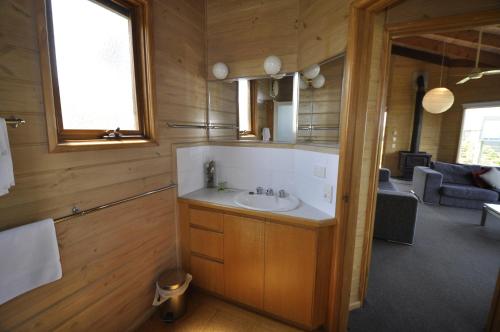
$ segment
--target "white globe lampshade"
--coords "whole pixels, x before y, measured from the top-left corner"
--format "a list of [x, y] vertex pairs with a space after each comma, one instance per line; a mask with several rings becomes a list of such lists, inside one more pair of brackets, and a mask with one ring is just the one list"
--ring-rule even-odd
[[264, 62], [264, 69], [267, 75], [275, 75], [279, 73], [281, 69], [282, 63], [279, 57], [273, 55], [266, 58]]
[[308, 88], [308, 85], [306, 81], [301, 77], [299, 81], [299, 88], [302, 90], [304, 90]]
[[213, 75], [218, 79], [224, 79], [228, 76], [229, 70], [228, 66], [225, 64], [221, 62], [217, 62], [219, 63], [214, 64], [212, 68]]
[[434, 114], [438, 114], [447, 111], [453, 104], [454, 100], [454, 96], [452, 92], [448, 89], [443, 87], [438, 87], [440, 88], [435, 88], [430, 90], [425, 94], [423, 99], [422, 104], [425, 110], [429, 112]]
[[310, 66], [303, 71], [303, 75], [308, 79], [313, 79], [317, 77], [320, 73], [320, 66], [317, 64], [315, 64]]
[[311, 83], [314, 88], [320, 88], [324, 86], [325, 82], [325, 77], [321, 74], [320, 74], [314, 78]]

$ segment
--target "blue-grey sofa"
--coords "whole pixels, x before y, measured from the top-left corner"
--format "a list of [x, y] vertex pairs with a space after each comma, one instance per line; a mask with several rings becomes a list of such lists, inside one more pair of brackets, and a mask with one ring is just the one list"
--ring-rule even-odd
[[380, 239], [407, 244], [413, 244], [418, 208], [418, 198], [412, 193], [399, 191], [390, 180], [390, 170], [382, 168], [379, 172], [379, 183], [377, 195], [377, 199], [374, 232], [374, 237]]
[[500, 193], [498, 189], [492, 189], [480, 188], [474, 184], [473, 173], [481, 172], [482, 166], [476, 165], [453, 164], [441, 162], [433, 162], [430, 167], [415, 167], [413, 177], [413, 187], [416, 194], [423, 202], [431, 204], [438, 204], [455, 207], [475, 209], [481, 209], [484, 203], [496, 203], [500, 204]]

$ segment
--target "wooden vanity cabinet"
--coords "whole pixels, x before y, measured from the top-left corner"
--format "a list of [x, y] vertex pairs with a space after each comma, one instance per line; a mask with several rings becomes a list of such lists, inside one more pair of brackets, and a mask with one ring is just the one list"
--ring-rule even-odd
[[236, 301], [252, 306], [259, 309], [263, 309], [264, 279], [264, 222], [260, 220], [225, 214], [224, 217], [224, 227], [225, 231], [224, 246], [224, 274], [225, 296]]
[[258, 215], [246, 215], [221, 208], [211, 209], [180, 201], [179, 208], [182, 261], [183, 267], [193, 275], [193, 283], [200, 288], [223, 296], [228, 299], [251, 307], [310, 330], [317, 328], [325, 322], [326, 314], [329, 276], [331, 260], [332, 234], [333, 226], [325, 226], [285, 223]]
[[265, 229], [265, 245], [266, 249], [265, 256], [265, 278], [264, 309], [287, 319], [306, 325], [312, 324], [313, 290], [315, 282], [316, 260], [316, 232], [312, 230], [280, 224], [267, 223]]

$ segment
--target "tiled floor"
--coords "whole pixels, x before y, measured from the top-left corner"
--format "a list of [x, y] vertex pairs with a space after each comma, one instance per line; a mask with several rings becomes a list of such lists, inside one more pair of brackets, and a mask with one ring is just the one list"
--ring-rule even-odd
[[188, 308], [185, 316], [174, 323], [168, 324], [162, 322], [157, 314], [154, 315], [137, 330], [143, 332], [172, 331], [189, 331], [240, 332], [296, 332], [300, 330], [263, 316], [230, 304], [213, 297], [198, 292], [194, 292], [189, 296]]

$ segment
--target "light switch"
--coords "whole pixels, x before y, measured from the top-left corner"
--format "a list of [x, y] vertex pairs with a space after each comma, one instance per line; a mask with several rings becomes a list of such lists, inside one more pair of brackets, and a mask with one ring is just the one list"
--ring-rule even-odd
[[314, 176], [321, 178], [326, 178], [326, 167], [315, 165], [314, 168]]
[[328, 203], [332, 203], [333, 199], [333, 186], [328, 184], [325, 184], [323, 188], [323, 196], [324, 200], [328, 202]]

